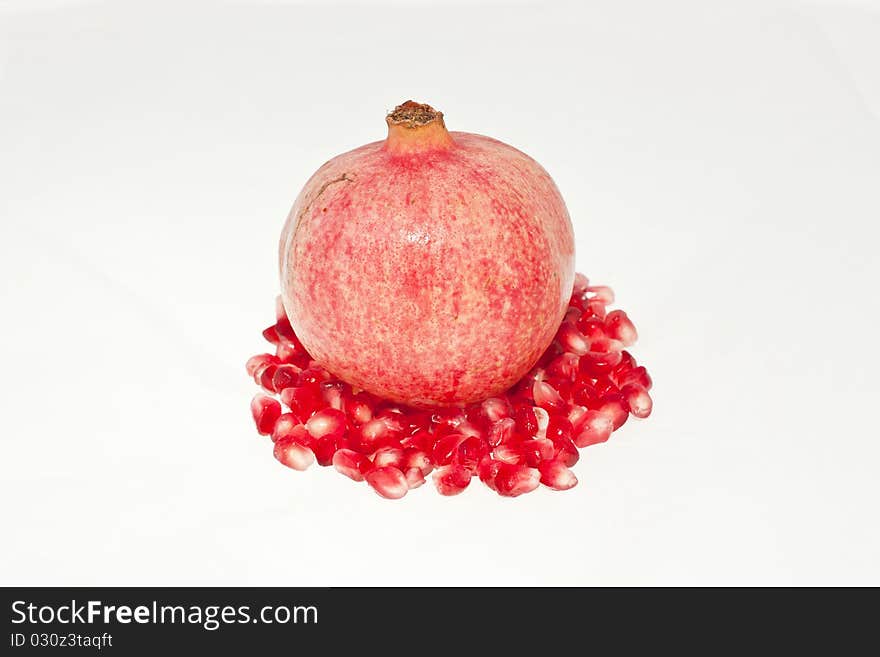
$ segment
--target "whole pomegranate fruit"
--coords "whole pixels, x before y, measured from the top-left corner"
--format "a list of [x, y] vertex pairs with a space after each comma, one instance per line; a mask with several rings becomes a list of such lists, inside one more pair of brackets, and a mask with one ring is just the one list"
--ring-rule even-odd
[[574, 280], [574, 235], [566, 207], [552, 179], [539, 164], [515, 148], [483, 135], [447, 131], [441, 112], [409, 100], [387, 115], [388, 135], [386, 141], [372, 143], [335, 157], [317, 170], [296, 199], [281, 235], [279, 256], [283, 303], [293, 329], [311, 355], [326, 369], [352, 385], [397, 402], [423, 407], [459, 405], [489, 397], [508, 388], [533, 366], [551, 342], [567, 308]]

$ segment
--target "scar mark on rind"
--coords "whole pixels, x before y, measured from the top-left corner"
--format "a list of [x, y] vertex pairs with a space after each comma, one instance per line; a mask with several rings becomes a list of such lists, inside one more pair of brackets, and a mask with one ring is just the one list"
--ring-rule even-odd
[[342, 182], [354, 182], [354, 176], [343, 172], [339, 177], [323, 183], [317, 192], [302, 209], [298, 215], [291, 239], [291, 243], [294, 242], [297, 232], [302, 224], [302, 220], [310, 208], [325, 191], [329, 186]]

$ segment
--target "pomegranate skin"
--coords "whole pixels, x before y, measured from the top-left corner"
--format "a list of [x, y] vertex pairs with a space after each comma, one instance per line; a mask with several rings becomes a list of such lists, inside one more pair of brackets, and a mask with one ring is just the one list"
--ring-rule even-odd
[[295, 202], [281, 235], [279, 257], [283, 304], [292, 326], [308, 352], [329, 371], [352, 385], [388, 399], [418, 407], [460, 405], [488, 398], [507, 389], [532, 367], [551, 342], [565, 313], [574, 281], [574, 238], [568, 211], [553, 181], [539, 164], [511, 146], [485, 136], [446, 131], [441, 114], [427, 106], [407, 102], [388, 115], [389, 139], [365, 145], [328, 161], [311, 177]]

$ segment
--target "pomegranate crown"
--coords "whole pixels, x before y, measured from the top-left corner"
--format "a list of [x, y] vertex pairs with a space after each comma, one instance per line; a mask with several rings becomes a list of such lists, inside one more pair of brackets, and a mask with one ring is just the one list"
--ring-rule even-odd
[[416, 153], [450, 149], [453, 145], [453, 141], [445, 126], [442, 113], [434, 109], [430, 105], [407, 100], [387, 114], [388, 136], [385, 148], [394, 155], [412, 155]]

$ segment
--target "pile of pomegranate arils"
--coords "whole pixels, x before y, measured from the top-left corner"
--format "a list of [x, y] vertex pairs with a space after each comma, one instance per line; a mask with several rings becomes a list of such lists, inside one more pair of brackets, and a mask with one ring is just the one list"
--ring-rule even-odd
[[651, 377], [626, 349], [638, 339], [635, 327], [622, 310], [605, 310], [615, 299], [610, 287], [589, 285], [587, 278], [578, 273], [568, 310], [555, 338], [535, 367], [505, 394], [462, 408], [415, 409], [355, 389], [334, 377], [311, 359], [294, 333], [279, 300], [276, 304], [277, 322], [262, 333], [275, 347], [275, 354], [254, 355], [247, 363], [247, 371], [266, 392], [255, 395], [250, 406], [258, 432], [273, 439], [275, 459], [292, 469], [305, 470], [314, 463], [334, 468], [356, 482], [365, 481], [382, 497], [396, 499], [423, 484], [430, 473], [440, 495], [457, 495], [467, 488], [474, 476], [502, 496], [513, 497], [535, 490], [541, 483], [554, 490], [567, 490], [578, 484], [571, 467], [579, 460], [579, 448], [604, 442], [632, 416], [646, 419], [652, 411]]

